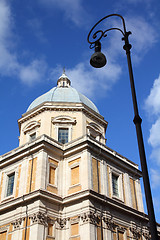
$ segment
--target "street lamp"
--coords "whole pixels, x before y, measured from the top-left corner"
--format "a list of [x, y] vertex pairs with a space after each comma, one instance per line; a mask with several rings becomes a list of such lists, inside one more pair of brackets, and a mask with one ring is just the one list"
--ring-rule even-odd
[[[100, 20], [93, 26], [88, 35], [87, 39], [90, 44], [90, 48], [95, 48], [95, 52], [91, 57], [90, 63], [93, 67], [98, 68], [104, 67], [107, 61], [105, 56], [101, 51], [101, 45], [100, 41], [102, 37], [106, 37], [108, 32], [112, 30], [117, 30], [121, 32], [123, 36], [122, 40], [125, 42], [123, 49], [126, 51], [128, 66], [130, 81], [132, 97], [134, 112], [135, 116], [133, 121], [135, 125], [136, 129], [137, 138], [140, 158], [142, 173], [144, 187], [147, 206], [149, 220], [151, 237], [152, 240], [158, 240], [157, 228], [156, 224], [154, 211], [151, 191], [149, 178], [147, 165], [144, 145], [142, 132], [141, 125], [142, 120], [139, 115], [137, 102], [134, 82], [132, 66], [130, 52], [131, 47], [133, 47], [129, 43], [129, 41], [128, 36], [132, 33], [126, 31], [126, 27], [124, 19], [121, 15], [117, 14], [111, 14], [106, 16]], [[106, 31], [101, 30], [95, 31], [95, 27], [104, 20], [113, 16], [119, 17], [122, 20], [123, 30], [119, 28], [115, 27], [104, 30]], [[92, 41], [89, 39], [92, 37]], [[93, 33], [93, 34], [91, 37], [91, 33]]]

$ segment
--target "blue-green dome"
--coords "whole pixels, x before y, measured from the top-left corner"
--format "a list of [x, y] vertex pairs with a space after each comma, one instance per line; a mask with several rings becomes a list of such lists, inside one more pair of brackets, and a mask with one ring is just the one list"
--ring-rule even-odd
[[93, 102], [91, 101], [85, 96], [77, 91], [77, 90], [70, 86], [70, 81], [64, 72], [61, 77], [58, 79], [57, 83], [57, 87], [52, 88], [51, 90], [34, 100], [30, 105], [27, 110], [27, 112], [31, 110], [44, 102], [59, 102], [78, 103], [82, 103], [86, 105], [93, 110], [98, 113], [99, 113], [98, 109], [97, 108]]

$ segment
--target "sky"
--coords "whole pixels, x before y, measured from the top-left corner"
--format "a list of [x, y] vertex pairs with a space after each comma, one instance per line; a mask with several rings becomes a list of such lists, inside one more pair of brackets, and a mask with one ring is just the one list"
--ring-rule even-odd
[[[1, 155], [17, 147], [19, 132], [17, 121], [27, 109], [32, 101], [55, 86], [58, 79], [62, 74], [64, 66], [67, 76], [71, 79], [72, 86], [92, 100], [96, 105], [108, 124], [106, 135], [108, 146], [129, 159], [140, 165], [135, 127], [133, 123], [134, 118], [126, 55], [123, 47], [122, 34], [118, 31], [110, 31], [107, 35], [107, 37], [102, 39], [102, 52], [106, 55], [107, 61], [107, 65], [100, 69], [95, 69], [90, 66], [89, 62], [94, 50], [89, 48], [87, 40], [87, 35], [94, 24], [99, 20], [105, 16], [114, 13], [120, 14], [124, 17], [127, 30], [133, 33], [128, 37], [132, 46], [131, 53], [134, 77], [140, 115], [142, 119], [142, 128], [153, 197], [156, 219], [160, 223], [160, 112], [160, 16], [159, 12], [160, 8], [160, 0], [121, 0], [117, 1], [103, 0], [73, 0], [15, 0], [0, 0], [0, 84], [1, 88], [0, 101], [0, 128], [1, 136], [0, 153]], [[117, 27], [122, 28], [122, 24], [120, 18], [116, 17], [111, 17], [103, 22], [99, 27], [105, 29], [112, 27]]]

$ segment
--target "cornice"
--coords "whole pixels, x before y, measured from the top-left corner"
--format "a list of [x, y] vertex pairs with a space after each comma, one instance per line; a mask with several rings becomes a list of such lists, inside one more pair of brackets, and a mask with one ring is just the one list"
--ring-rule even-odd
[[97, 155], [99, 158], [106, 159], [109, 161], [115, 162], [118, 167], [118, 165], [126, 169], [131, 172], [136, 176], [141, 177], [141, 172], [138, 168], [138, 165], [129, 160], [116, 152], [105, 145], [97, 141], [92, 139], [90, 136], [86, 135], [82, 136], [82, 137], [63, 145], [52, 138], [47, 136], [48, 135], [43, 135], [35, 139], [35, 141], [29, 142], [28, 143], [13, 150], [1, 156], [0, 157], [0, 169], [7, 165], [8, 165], [19, 160], [21, 160], [25, 157], [38, 152], [39, 151], [43, 149], [46, 151], [54, 152], [55, 155], [60, 157], [65, 158], [69, 157], [77, 153], [81, 152], [85, 149], [88, 149], [92, 154], [93, 155]]
[[143, 212], [141, 212], [124, 204], [119, 201], [115, 199], [110, 198], [104, 195], [98, 193], [92, 190], [90, 190], [90, 199], [101, 202], [101, 204], [105, 209], [105, 206], [108, 206], [109, 209], [116, 209], [116, 211], [118, 211], [127, 215], [137, 217], [143, 219], [144, 221], [148, 221], [148, 215]]
[[5, 154], [0, 156], [0, 169], [10, 164], [19, 160], [21, 160], [26, 157], [39, 152], [39, 151], [43, 149], [46, 150], [50, 150], [56, 154], [54, 155], [62, 155], [63, 153], [63, 144], [62, 144], [51, 138], [46, 135], [43, 135], [35, 139], [35, 141], [30, 142], [26, 143], [26, 144], [14, 149], [11, 151]]
[[45, 111], [82, 111], [86, 114], [92, 118], [97, 120], [99, 122], [106, 127], [107, 127], [108, 123], [109, 122], [105, 121], [103, 116], [89, 108], [89, 107], [82, 103], [56, 103], [44, 102], [32, 110], [23, 114], [22, 117], [18, 121], [19, 126], [24, 122]]
[[123, 156], [105, 145], [101, 143], [90, 138], [90, 142], [89, 149], [91, 153], [95, 155], [95, 157], [101, 158], [105, 160], [107, 159], [107, 163], [109, 164], [112, 163], [110, 162], [115, 163], [116, 166], [119, 166], [126, 170], [130, 172], [135, 176], [142, 177], [142, 172], [138, 169], [138, 165]]
[[[144, 222], [148, 222], [148, 216], [144, 213], [134, 209], [119, 202], [115, 200], [105, 196], [97, 193], [92, 190], [87, 190], [81, 191], [77, 193], [72, 194], [63, 198], [53, 193], [48, 192], [47, 190], [40, 189], [34, 191], [30, 193], [17, 198], [0, 204], [0, 214], [4, 213], [10, 209], [14, 209], [19, 206], [24, 206], [28, 205], [34, 201], [43, 199], [53, 204], [60, 205], [63, 207], [75, 204], [75, 202], [81, 202], [86, 199], [98, 202], [100, 202], [100, 205], [104, 207], [102, 208], [107, 210], [108, 209], [112, 212], [112, 210], [120, 213], [128, 216], [128, 215], [134, 218], [139, 218], [140, 221]], [[96, 204], [98, 210], [98, 204]], [[104, 211], [101, 208], [102, 212]]]
[[75, 140], [64, 145], [64, 149], [63, 147], [64, 153], [64, 158], [70, 157], [70, 156], [74, 155], [74, 154], [84, 150], [84, 149], [88, 149], [91, 153], [93, 155], [98, 156], [98, 158], [103, 159], [107, 159], [107, 162], [113, 162], [118, 166], [125, 168], [126, 170], [131, 172], [136, 176], [141, 177], [142, 175], [141, 171], [138, 169], [138, 165], [118, 153], [100, 142], [93, 139], [88, 135], [84, 135], [83, 137]]

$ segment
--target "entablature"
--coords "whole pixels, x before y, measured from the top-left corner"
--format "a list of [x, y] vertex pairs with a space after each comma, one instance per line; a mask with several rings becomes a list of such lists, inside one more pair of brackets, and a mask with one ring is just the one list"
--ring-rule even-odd
[[102, 126], [107, 127], [108, 123], [108, 122], [104, 120], [104, 117], [103, 117], [99, 114], [88, 107], [85, 104], [81, 103], [59, 103], [53, 102], [55, 103], [47, 102], [43, 102], [45, 103], [41, 104], [32, 110], [23, 114], [22, 116], [23, 117], [18, 120], [19, 128], [20, 130], [20, 125], [24, 122], [28, 120], [45, 111], [82, 111], [89, 116], [94, 119], [102, 125]]
[[85, 149], [88, 149], [93, 155], [98, 153], [99, 157], [105, 160], [106, 159], [113, 162], [118, 166], [125, 169], [130, 172], [134, 173], [134, 175], [140, 178], [142, 176], [141, 172], [138, 168], [138, 165], [119, 154], [98, 141], [94, 140], [89, 136], [85, 135], [75, 140], [69, 142], [65, 144], [62, 144], [52, 138], [47, 136], [48, 135], [43, 135], [30, 142], [29, 142], [1, 156], [0, 157], [0, 168], [4, 167], [5, 166], [23, 158], [28, 155], [32, 154], [32, 153], [40, 151], [41, 149], [45, 149], [50, 151], [57, 155], [62, 156], [65, 158], [75, 154], [75, 153], [80, 152]]
[[[106, 213], [105, 216], [111, 215], [106, 211], [108, 211], [112, 212], [112, 210], [119, 212], [122, 214], [130, 215], [130, 217], [138, 218], [143, 222], [147, 222], [148, 218], [147, 214], [144, 213], [123, 204], [115, 200], [100, 194], [92, 190], [86, 190], [76, 193], [73, 194], [63, 198], [55, 194], [43, 189], [40, 189], [24, 195], [15, 199], [11, 199], [10, 201], [4, 202], [0, 204], [0, 214], [2, 214], [11, 209], [18, 207], [18, 206], [27, 204], [27, 203], [42, 199], [48, 201], [53, 204], [63, 207], [70, 206], [76, 203], [77, 202], [82, 202], [87, 199], [91, 201], [88, 207], [93, 204], [94, 200], [97, 204], [96, 205], [98, 208], [98, 203], [103, 206], [103, 210], [102, 208], [101, 211], [105, 210]], [[113, 218], [114, 220], [114, 216], [113, 214]]]

